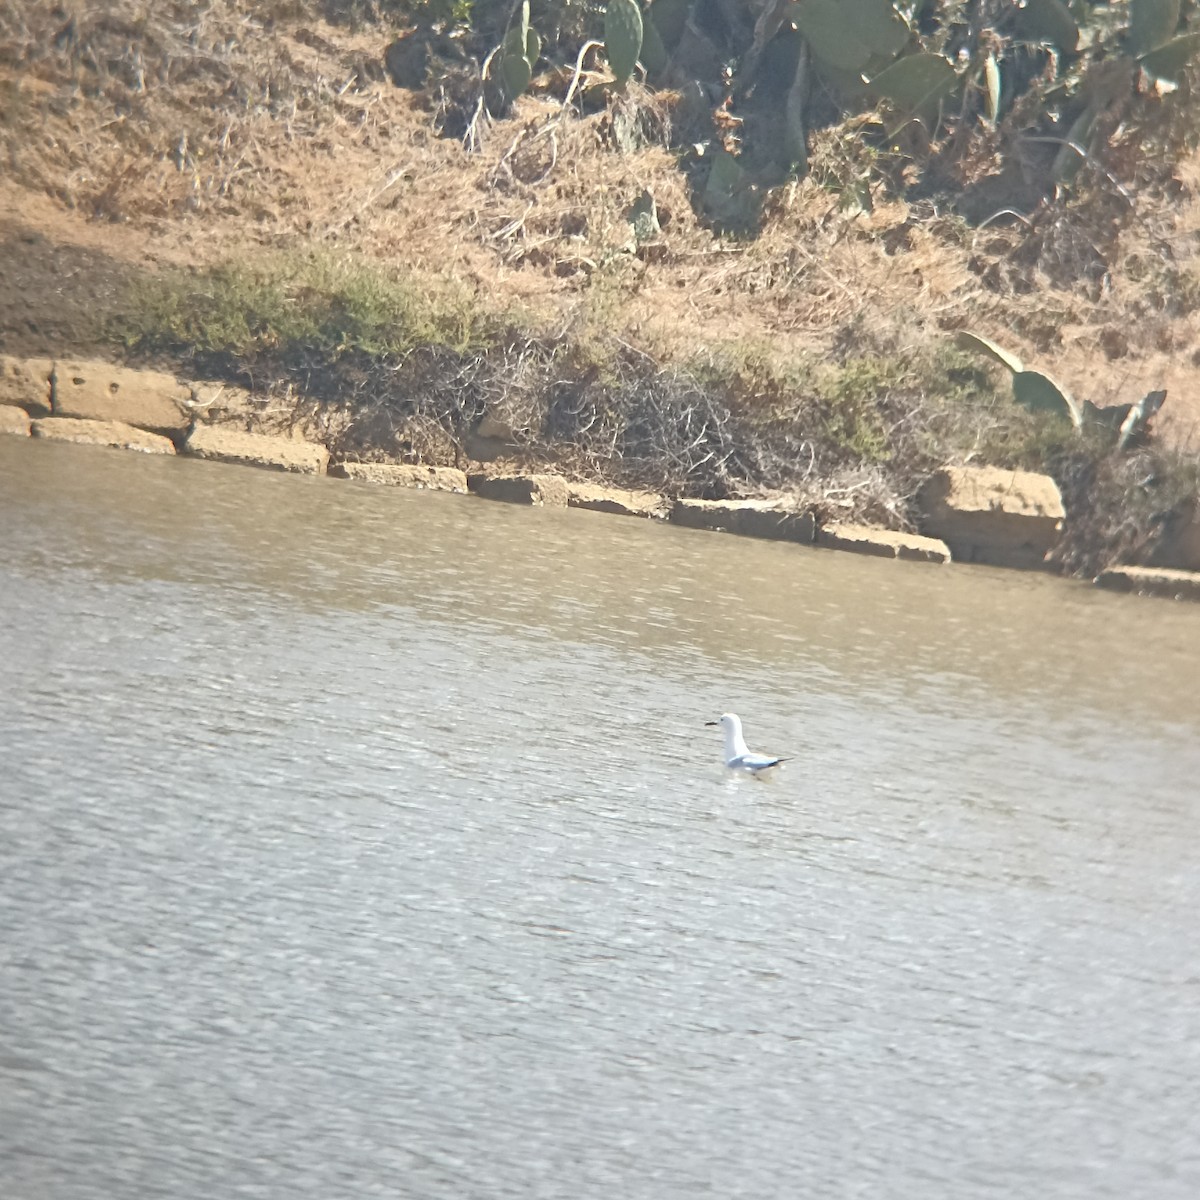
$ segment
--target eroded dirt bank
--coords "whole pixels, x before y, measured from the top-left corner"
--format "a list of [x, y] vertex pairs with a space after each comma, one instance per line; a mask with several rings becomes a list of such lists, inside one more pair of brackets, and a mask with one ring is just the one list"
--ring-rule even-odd
[[[0, 134], [11, 169], [0, 183], [0, 348], [10, 354], [105, 358], [228, 383], [265, 398], [275, 421], [316, 429], [338, 459], [545, 473], [699, 500], [752, 498], [784, 491], [822, 520], [920, 532], [920, 491], [943, 466], [971, 462], [1050, 473], [1062, 490], [1067, 534], [1051, 555], [1056, 569], [1091, 576], [1116, 562], [1153, 563], [1194, 504], [1200, 403], [1197, 375], [1197, 159], [1121, 184], [1136, 203], [1117, 219], [1103, 203], [972, 225], [939, 202], [879, 193], [868, 210], [848, 211], [820, 172], [771, 192], [760, 232], [750, 241], [716, 231], [695, 204], [698, 164], [680, 152], [684, 134], [712, 130], [679, 93], [645, 94], [639, 137], [621, 137], [613, 107], [563, 108], [564, 79], [551, 58], [509, 116], [479, 124], [470, 150], [439, 132], [439, 91], [397, 88], [384, 68], [396, 25], [326, 21], [331, 6], [218, 3], [197, 18], [189, 5], [127, 2], [101, 12], [37, 3], [0, 6], [0, 86], [11, 101]], [[1006, 374], [954, 347], [962, 328], [988, 335], [1097, 406], [1113, 408], [1166, 388], [1150, 437], [1119, 456], [1013, 404]], [[408, 301], [438, 297], [434, 322], [417, 320]], [[656, 227], [647, 239], [636, 222], [650, 196]], [[320, 313], [308, 326], [288, 327], [295, 310]]]

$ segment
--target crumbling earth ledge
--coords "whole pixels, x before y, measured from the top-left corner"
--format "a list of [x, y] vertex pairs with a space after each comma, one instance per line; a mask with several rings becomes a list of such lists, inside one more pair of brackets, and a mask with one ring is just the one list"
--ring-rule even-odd
[[[410, 463], [333, 461], [327, 447], [294, 431], [288, 436], [263, 431], [251, 406], [233, 411], [212, 400], [222, 389], [202, 382], [182, 381], [160, 371], [144, 371], [98, 361], [0, 356], [0, 434], [187, 456], [386, 485], [448, 491], [528, 506], [585, 508], [597, 512], [669, 521], [684, 527], [853, 552], [876, 557], [935, 563], [965, 561], [1028, 569], [1044, 568], [1065, 527], [1066, 515], [1056, 482], [1045, 474], [983, 466], [947, 466], [931, 475], [917, 495], [921, 529], [916, 533], [826, 521], [788, 495], [710, 501], [610, 488], [596, 481], [578, 482], [552, 472], [519, 473]], [[1197, 560], [1160, 562], [1154, 567], [1112, 564], [1094, 581], [1105, 588], [1200, 601], [1200, 538], [1176, 537], [1176, 556]]]

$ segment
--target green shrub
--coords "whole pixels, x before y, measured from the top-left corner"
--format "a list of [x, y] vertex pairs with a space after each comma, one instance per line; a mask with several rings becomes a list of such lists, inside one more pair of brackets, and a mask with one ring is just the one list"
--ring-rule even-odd
[[825, 433], [833, 442], [864, 462], [882, 462], [891, 457], [892, 449], [882, 407], [894, 393], [905, 389], [910, 382], [910, 366], [898, 357], [867, 356], [850, 360], [825, 372], [818, 383], [818, 394], [823, 404]]

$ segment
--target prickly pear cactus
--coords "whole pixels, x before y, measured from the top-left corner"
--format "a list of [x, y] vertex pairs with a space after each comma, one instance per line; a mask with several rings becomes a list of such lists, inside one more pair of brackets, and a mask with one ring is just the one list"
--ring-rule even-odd
[[1128, 40], [1131, 52], [1137, 57], [1163, 46], [1174, 34], [1179, 22], [1182, 0], [1130, 0]]
[[525, 91], [532, 77], [532, 70], [524, 52], [516, 52], [509, 46], [507, 38], [500, 59], [500, 71], [506, 94], [510, 99], [514, 99]]
[[1150, 78], [1173, 87], [1178, 85], [1183, 71], [1200, 51], [1200, 33], [1177, 33], [1182, 9], [1181, 0], [1130, 0], [1129, 9], [1130, 21], [1128, 33], [1128, 46], [1137, 58], [1140, 66]]
[[1082, 427], [1082, 412], [1080, 407], [1064, 388], [1050, 377], [1038, 371], [1028, 370], [1013, 375], [1012, 380], [1013, 397], [1018, 403], [1032, 411], [1046, 411], [1070, 420], [1077, 430]]
[[636, 0], [609, 0], [605, 13], [605, 45], [610, 68], [613, 72], [619, 86], [624, 87], [632, 76], [641, 51], [643, 36], [642, 14]]
[[1045, 411], [1068, 418], [1078, 431], [1083, 425], [1085, 410], [1061, 385], [1044, 373], [1026, 368], [1019, 358], [990, 339], [968, 331], [960, 331], [957, 337], [958, 344], [962, 349], [983, 352], [1007, 368], [1011, 372], [1013, 397], [1018, 403], [1032, 411]]
[[653, 18], [652, 6], [644, 8], [643, 16], [643, 38], [639, 57], [649, 76], [655, 76], [665, 68], [669, 60], [668, 52]]
[[541, 53], [542, 39], [535, 29], [531, 27], [526, 30], [525, 45], [525, 57], [531, 69], [536, 65]]
[[683, 34], [685, 23], [695, 0], [652, 0], [649, 7], [643, 6], [646, 11], [646, 23], [653, 25], [658, 36], [665, 48], [672, 49], [678, 44]]
[[529, 24], [529, 1], [525, 0], [522, 6], [520, 21], [509, 29], [502, 43], [498, 54], [500, 75], [507, 97], [511, 100], [522, 94], [530, 82], [533, 69], [540, 54], [541, 38]]
[[875, 74], [904, 49], [910, 38], [910, 30], [890, 0], [805, 0], [804, 4], [795, 8], [794, 22], [811, 46], [818, 59], [836, 69], [852, 71], [870, 70]]

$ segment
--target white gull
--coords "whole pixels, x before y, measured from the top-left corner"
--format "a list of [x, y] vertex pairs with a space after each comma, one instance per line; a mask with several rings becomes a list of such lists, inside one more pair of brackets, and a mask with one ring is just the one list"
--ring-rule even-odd
[[737, 714], [725, 713], [716, 721], [705, 722], [707, 726], [721, 726], [724, 738], [724, 755], [725, 765], [730, 769], [748, 772], [756, 778], [787, 760], [782, 757], [774, 757], [754, 754], [749, 751], [743, 736], [741, 720]]

